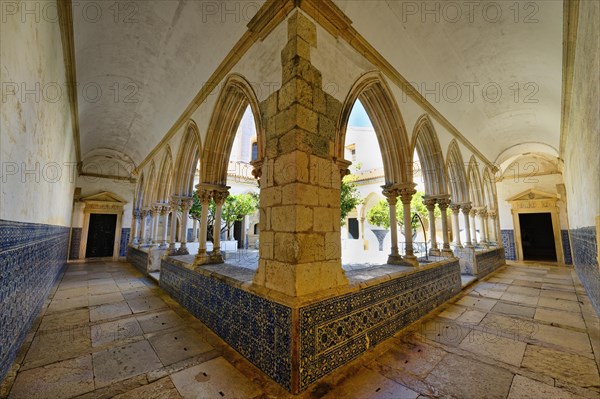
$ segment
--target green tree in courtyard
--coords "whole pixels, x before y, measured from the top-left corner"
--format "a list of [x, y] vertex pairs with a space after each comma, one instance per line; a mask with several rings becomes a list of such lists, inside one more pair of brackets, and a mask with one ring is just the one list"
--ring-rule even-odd
[[[222, 219], [223, 225], [221, 228], [221, 233], [230, 230], [235, 222], [243, 220], [245, 216], [252, 214], [258, 207], [258, 195], [254, 193], [249, 194], [241, 194], [228, 196], [223, 205], [222, 212]], [[208, 214], [208, 240], [213, 241], [213, 229], [216, 207], [214, 200], [210, 200]], [[202, 205], [196, 193], [193, 194], [193, 204], [190, 210], [190, 215], [193, 219], [200, 220], [202, 209]]]
[[[372, 225], [389, 229], [390, 225], [389, 210], [389, 205], [386, 199], [382, 199], [372, 208], [368, 211], [367, 218], [368, 222]], [[424, 192], [419, 191], [412, 197], [411, 204], [411, 213], [413, 216], [416, 212], [424, 221], [425, 224], [428, 219], [428, 212], [423, 202]], [[400, 226], [404, 226], [404, 215], [402, 203], [399, 200], [396, 206], [396, 213], [397, 221]], [[412, 220], [412, 230], [417, 229], [420, 225], [419, 220]], [[436, 206], [434, 213], [436, 218], [441, 217], [441, 213]]]
[[341, 217], [341, 224], [344, 225], [345, 224], [347, 215], [355, 208], [363, 202], [358, 191], [356, 183], [357, 176], [351, 174], [346, 176], [342, 179], [340, 195]]

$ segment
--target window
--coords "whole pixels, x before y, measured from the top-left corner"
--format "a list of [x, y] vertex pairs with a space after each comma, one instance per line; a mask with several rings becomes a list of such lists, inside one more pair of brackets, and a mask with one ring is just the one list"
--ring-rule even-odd
[[251, 146], [251, 161], [254, 161], [258, 159], [258, 146], [257, 142], [253, 142]]

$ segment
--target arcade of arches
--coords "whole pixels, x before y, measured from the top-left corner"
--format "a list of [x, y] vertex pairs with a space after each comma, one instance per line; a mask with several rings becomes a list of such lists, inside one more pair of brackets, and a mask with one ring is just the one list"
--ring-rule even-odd
[[[56, 21], [50, 21], [44, 8], [28, 10], [27, 2], [2, 3], [2, 191], [0, 215], [0, 369], [1, 395], [12, 397], [147, 397], [153, 391], [169, 397], [247, 397], [270, 396], [395, 397], [596, 397], [600, 391], [600, 273], [599, 92], [598, 3], [573, 1], [539, 3], [539, 25], [479, 22], [433, 23], [416, 3], [276, 0], [247, 6], [225, 2], [180, 2], [132, 1], [112, 9], [114, 18], [99, 17], [92, 25], [79, 4], [66, 0], [55, 3]], [[518, 76], [519, 89], [540, 101], [523, 102], [507, 84], [510, 100], [454, 101], [447, 90], [470, 76], [480, 80], [495, 79], [494, 89], [508, 76]], [[361, 199], [349, 215], [341, 219], [341, 186], [351, 172]], [[233, 195], [259, 195], [257, 208], [232, 219]], [[366, 217], [381, 199], [389, 210], [387, 230]], [[417, 229], [413, 197], [423, 191], [423, 209]], [[380, 169], [359, 169], [375, 152], [381, 155]], [[496, 36], [486, 31], [511, 32], [494, 53]], [[374, 132], [373, 146], [359, 137], [366, 130]], [[495, 325], [494, 340], [476, 339]], [[384, 42], [392, 35], [400, 36], [398, 49]], [[495, 62], [505, 48], [515, 59]], [[356, 129], [356, 117], [368, 120], [368, 128]], [[458, 372], [466, 368], [475, 373], [471, 380]], [[447, 42], [446, 30], [461, 39]], [[458, 59], [443, 59], [460, 48]], [[351, 258], [359, 251], [368, 263]], [[520, 43], [525, 34], [533, 43]]]

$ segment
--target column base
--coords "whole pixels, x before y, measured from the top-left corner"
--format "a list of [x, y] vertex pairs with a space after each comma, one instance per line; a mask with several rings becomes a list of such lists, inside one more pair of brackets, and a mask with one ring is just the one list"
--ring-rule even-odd
[[407, 262], [405, 262], [401, 255], [397, 254], [389, 254], [388, 257], [387, 264], [394, 265], [402, 265]]
[[200, 251], [195, 257], [194, 261], [193, 266], [198, 266], [208, 264], [210, 263], [210, 259], [209, 255], [205, 252], [200, 253]]
[[188, 255], [189, 253], [189, 252], [185, 244], [186, 243], [182, 243], [178, 250], [177, 249], [177, 254], [180, 255]]
[[437, 248], [431, 248], [429, 251], [429, 256], [441, 256], [441, 251]]
[[169, 247], [166, 242], [163, 242], [162, 244], [161, 242], [158, 248], [161, 249], [168, 249]]
[[443, 248], [441, 254], [445, 257], [455, 257], [455, 255], [453, 251], [449, 248]]
[[405, 264], [403, 265], [409, 266], [416, 267], [420, 264], [419, 263], [416, 256], [412, 255], [405, 255], [403, 258], [403, 260]]
[[209, 254], [209, 262], [212, 264], [220, 264], [224, 263], [224, 259], [222, 254], [220, 251], [216, 252], [214, 251]]

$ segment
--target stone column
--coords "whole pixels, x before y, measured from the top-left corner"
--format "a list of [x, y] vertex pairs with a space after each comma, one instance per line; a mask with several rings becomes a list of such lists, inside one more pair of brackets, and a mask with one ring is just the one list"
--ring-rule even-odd
[[176, 240], [177, 212], [181, 203], [177, 197], [173, 196], [170, 201], [169, 206], [170, 204], [171, 217], [170, 236], [170, 240], [168, 249], [171, 256], [177, 254], [176, 244]]
[[469, 213], [470, 220], [471, 234], [471, 238], [473, 246], [475, 246], [478, 244], [476, 232], [477, 232], [476, 222], [476, 218], [475, 217], [477, 213], [477, 210], [473, 208]]
[[198, 220], [194, 218], [193, 220], [192, 233], [192, 238], [190, 242], [196, 242], [197, 238], [197, 232], [198, 224]]
[[397, 203], [398, 190], [396, 190], [388, 186], [383, 186], [383, 194], [386, 198], [389, 205], [390, 217], [391, 248], [391, 253], [389, 254], [387, 264], [397, 264], [401, 263], [402, 258], [399, 253], [398, 248], [398, 241], [396, 205]]
[[340, 209], [341, 168], [336, 161], [332, 150], [335, 146], [336, 126], [343, 104], [323, 89], [321, 74], [310, 61], [312, 48], [317, 46], [317, 32], [315, 24], [300, 11], [296, 11], [288, 19], [288, 43], [281, 52], [282, 72], [282, 88], [271, 95], [260, 105], [264, 121], [266, 146], [261, 181], [260, 206], [260, 224], [261, 228], [259, 265], [253, 281], [256, 286], [276, 291], [284, 295], [296, 297], [347, 285], [348, 281], [341, 266]]
[[189, 252], [186, 245], [187, 241], [187, 225], [189, 216], [189, 212], [193, 204], [192, 198], [181, 198], [182, 219], [180, 237], [180, 246], [178, 250], [178, 254], [185, 255], [189, 254]]
[[424, 198], [423, 203], [426, 207], [428, 211], [429, 227], [429, 231], [431, 243], [431, 247], [429, 251], [429, 256], [439, 256], [440, 252], [438, 248], [436, 234], [435, 211], [436, 198]]
[[461, 204], [451, 204], [450, 207], [452, 214], [451, 213], [454, 239], [453, 244], [456, 248], [463, 248], [460, 240], [460, 231], [459, 218], [458, 216], [461, 208]]
[[411, 213], [410, 206], [412, 197], [416, 192], [414, 183], [408, 183], [400, 187], [399, 191], [403, 207], [403, 211], [405, 242], [406, 246], [404, 260], [414, 266], [418, 266], [418, 262], [414, 252], [412, 237]]
[[442, 230], [443, 245], [442, 252], [442, 256], [447, 256], [451, 257], [455, 255], [454, 254], [450, 247], [449, 242], [448, 230], [447, 221], [447, 209], [450, 203], [450, 199], [446, 198], [438, 198], [437, 201], [438, 206], [441, 212]]
[[477, 210], [477, 214], [478, 224], [480, 229], [481, 243], [485, 246], [487, 246], [487, 236], [485, 226], [485, 220], [487, 212], [486, 212], [485, 208], [484, 208]]
[[196, 186], [198, 198], [199, 198], [201, 205], [200, 231], [199, 236], [199, 248], [198, 253], [195, 258], [194, 265], [200, 265], [205, 264], [209, 262], [209, 259], [207, 255], [206, 246], [208, 222], [208, 210], [211, 198], [212, 198], [212, 191], [203, 187], [202, 184]]
[[[491, 241], [495, 242], [497, 246], [500, 240], [496, 222], [497, 216], [497, 211], [495, 210], [489, 210], [488, 212], [488, 216], [489, 222], [492, 226], [491, 232], [490, 230], [488, 230], [490, 234], [490, 241]], [[489, 223], [488, 226], [489, 228]]]
[[465, 246], [469, 248], [473, 247], [471, 235], [471, 230], [469, 214], [472, 208], [470, 204], [465, 204], [463, 205], [462, 206], [462, 211], [464, 218], [464, 219], [466, 238]]
[[150, 213], [152, 219], [151, 230], [151, 241], [150, 245], [155, 247], [158, 243], [158, 223], [160, 208], [160, 206], [154, 204]]
[[229, 187], [226, 187], [224, 191], [218, 190], [213, 191], [213, 198], [215, 202], [215, 214], [213, 230], [213, 250], [210, 257], [210, 263], [225, 263], [220, 249], [220, 240], [222, 207], [226, 199], [229, 195], [228, 191]]
[[146, 227], [148, 212], [148, 210], [142, 210], [141, 213], [141, 218], [140, 235], [140, 239], [138, 244], [138, 248], [145, 245], [146, 243]]
[[142, 215], [141, 217], [141, 212], [138, 208], [133, 211], [133, 219], [131, 235], [131, 245], [136, 246], [138, 246], [140, 241], [139, 238], [140, 226]]
[[161, 241], [159, 247], [161, 249], [166, 249], [167, 247], [168, 225], [168, 215], [169, 207], [166, 205], [162, 205], [160, 208], [160, 217], [162, 221], [163, 224]]

